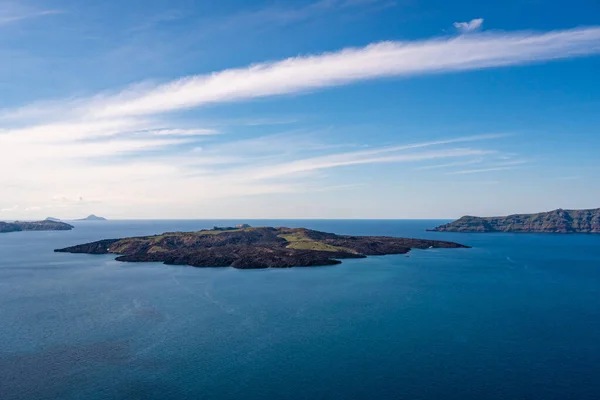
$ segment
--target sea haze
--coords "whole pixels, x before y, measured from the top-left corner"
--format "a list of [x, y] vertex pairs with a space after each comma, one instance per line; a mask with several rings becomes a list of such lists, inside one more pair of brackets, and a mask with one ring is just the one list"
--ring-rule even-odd
[[[266, 399], [503, 399], [600, 399], [597, 362], [600, 358], [600, 235], [476, 234], [433, 233], [424, 231], [447, 221], [300, 220], [289, 221], [160, 221], [74, 222], [75, 230], [62, 232], [21, 232], [0, 234], [0, 400], [28, 399]], [[258, 225], [304, 227], [342, 234], [407, 236], [457, 241], [473, 249], [433, 249], [400, 255], [345, 261], [339, 266], [264, 270], [237, 270], [230, 268], [196, 268], [148, 263], [118, 263], [113, 256], [54, 253], [53, 249], [103, 239], [177, 231], [189, 231], [242, 222]]]

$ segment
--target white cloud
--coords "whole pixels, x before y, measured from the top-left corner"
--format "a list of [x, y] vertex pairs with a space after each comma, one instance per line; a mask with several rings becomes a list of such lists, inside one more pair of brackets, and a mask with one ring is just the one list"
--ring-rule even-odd
[[466, 22], [456, 22], [453, 24], [455, 28], [459, 31], [464, 33], [477, 31], [478, 30], [482, 27], [484, 20], [483, 18], [479, 18], [475, 19], [470, 20], [472, 21]]
[[[19, 174], [0, 174], [0, 187], [16, 188], [4, 194], [1, 205], [10, 210], [11, 204], [22, 204], [21, 211], [34, 205], [49, 203], [45, 210], [79, 204], [92, 208], [108, 205], [127, 208], [129, 214], [145, 207], [159, 211], [162, 206], [182, 202], [197, 203], [202, 200], [259, 194], [299, 192], [327, 187], [320, 179], [324, 171], [348, 166], [389, 163], [415, 163], [452, 159], [452, 164], [457, 165], [485, 155], [504, 156], [484, 147], [454, 148], [459, 143], [473, 144], [502, 137], [502, 135], [483, 135], [388, 146], [376, 146], [356, 151], [347, 151], [348, 144], [327, 142], [324, 134], [307, 135], [297, 131], [278, 138], [272, 135], [246, 140], [219, 135], [220, 131], [208, 128], [201, 120], [182, 124], [168, 113], [206, 105], [311, 91], [384, 77], [450, 72], [513, 65], [600, 53], [600, 27], [543, 33], [477, 34], [458, 37], [409, 42], [387, 42], [330, 53], [300, 57], [179, 79], [162, 85], [136, 85], [112, 95], [100, 94], [92, 97], [27, 105], [19, 109], [0, 111], [0, 147], [4, 153], [0, 160], [0, 169]], [[94, 202], [50, 201], [54, 193], [78, 193]], [[476, 170], [455, 171], [456, 174], [508, 169], [514, 166], [484, 164]], [[89, 212], [104, 213], [96, 208]]]
[[483, 34], [410, 42], [381, 42], [361, 48], [349, 48], [336, 52], [310, 56], [303, 56], [270, 63], [255, 64], [246, 68], [225, 70], [208, 75], [190, 76], [148, 89], [127, 89], [116, 95], [97, 99], [82, 110], [87, 116], [97, 118], [111, 118], [147, 115], [196, 107], [207, 104], [247, 100], [257, 98], [295, 93], [386, 77], [401, 77], [415, 75], [461, 71], [524, 64], [600, 53], [600, 27], [594, 27], [543, 33], [522, 32], [506, 34], [499, 33]]
[[[247, 100], [263, 97], [290, 94], [385, 77], [404, 77], [414, 75], [462, 71], [523, 64], [589, 55], [600, 53], [600, 26], [542, 33], [523, 32], [511, 33], [492, 33], [406, 42], [382, 42], [359, 48], [347, 48], [336, 52], [290, 58], [281, 61], [257, 64], [245, 68], [224, 70], [213, 74], [190, 76], [159, 85], [135, 85], [125, 89], [115, 95], [100, 95], [87, 99], [71, 99], [65, 102], [63, 109], [54, 101], [46, 105], [55, 113], [69, 115], [99, 124], [108, 118], [125, 122], [132, 118], [192, 108], [208, 104]], [[32, 113], [39, 115], [48, 115], [43, 106], [28, 105], [21, 109], [0, 111], [0, 116], [5, 120], [30, 117]]]
[[[476, 136], [385, 147], [373, 147], [366, 150], [344, 152], [342, 148], [331, 148], [317, 141], [305, 140], [298, 136], [289, 138], [294, 144], [288, 153], [280, 152], [285, 143], [269, 136], [220, 144], [208, 141], [203, 151], [184, 150], [174, 154], [144, 155], [107, 162], [101, 162], [89, 152], [87, 158], [78, 157], [70, 151], [55, 152], [52, 145], [36, 147], [31, 142], [29, 150], [23, 147], [10, 159], [0, 159], [0, 169], [19, 169], [19, 175], [4, 174], [0, 176], [0, 186], [26, 185], [30, 190], [10, 191], [2, 202], [23, 200], [29, 204], [52, 200], [45, 206], [43, 212], [65, 218], [74, 217], [86, 212], [109, 214], [120, 207], [126, 208], [129, 214], [152, 208], [154, 213], [168, 205], [199, 202], [212, 199], [278, 193], [291, 193], [322, 189], [331, 186], [315, 173], [351, 165], [391, 163], [413, 163], [439, 159], [469, 157], [490, 153], [490, 150], [445, 148], [456, 143], [473, 143], [500, 138], [492, 135]], [[82, 195], [51, 194], [56, 192], [72, 193], [76, 190]], [[101, 148], [97, 154], [106, 154], [113, 150]], [[30, 210], [22, 214], [28, 217], [35, 211]], [[430, 151], [422, 151], [429, 147], [438, 149]], [[126, 142], [116, 142], [116, 147]], [[102, 207], [111, 207], [108, 212]]]

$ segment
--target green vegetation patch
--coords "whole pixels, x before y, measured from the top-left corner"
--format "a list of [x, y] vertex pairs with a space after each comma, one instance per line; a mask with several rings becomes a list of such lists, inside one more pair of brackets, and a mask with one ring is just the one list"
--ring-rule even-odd
[[149, 254], [155, 253], [168, 252], [169, 250], [159, 246], [152, 246], [148, 251]]
[[348, 252], [348, 250], [338, 247], [315, 241], [309, 241], [298, 241], [291, 243], [285, 247], [289, 248], [301, 250], [323, 251], [334, 252]]
[[291, 243], [301, 241], [314, 241], [302, 233], [298, 232], [297, 233], [283, 234], [277, 236], [280, 237]]
[[280, 237], [284, 239], [289, 243], [286, 247], [289, 248], [301, 250], [323, 251], [334, 252], [345, 252], [356, 253], [352, 250], [341, 247], [338, 247], [314, 240], [309, 238], [299, 231], [298, 233], [278, 235]]

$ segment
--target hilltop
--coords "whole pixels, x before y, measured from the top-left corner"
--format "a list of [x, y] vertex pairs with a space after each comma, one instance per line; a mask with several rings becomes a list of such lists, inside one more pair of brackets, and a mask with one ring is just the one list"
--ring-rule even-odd
[[444, 232], [512, 232], [535, 233], [600, 233], [600, 209], [578, 210], [568, 210], [558, 209], [553, 211], [534, 214], [518, 214], [500, 217], [485, 217], [465, 216], [451, 223], [443, 225], [433, 229], [431, 231]]
[[268, 268], [283, 268], [299, 266], [310, 266], [331, 265], [340, 263], [339, 259], [352, 258], [362, 258], [373, 255], [400, 254], [408, 253], [412, 248], [422, 249], [435, 248], [463, 248], [467, 247], [457, 243], [441, 241], [388, 237], [339, 235], [300, 228], [284, 228], [260, 227], [252, 228], [203, 230], [198, 232], [174, 232], [153, 236], [118, 239], [110, 239], [54, 250], [60, 252], [98, 254], [117, 254], [117, 261], [142, 262], [163, 262], [167, 264], [187, 265], [199, 267], [224, 267], [229, 266], [241, 269]]
[[77, 221], [107, 221], [107, 219], [106, 218], [97, 216], [93, 214], [90, 215], [84, 218], [76, 220]]

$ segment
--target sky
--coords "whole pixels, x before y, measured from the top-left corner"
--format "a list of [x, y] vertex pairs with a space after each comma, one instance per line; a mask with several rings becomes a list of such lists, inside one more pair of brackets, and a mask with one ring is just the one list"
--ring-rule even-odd
[[458, 1], [428, 0], [219, 0], [102, 0], [0, 0], [0, 220], [82, 217], [92, 213], [114, 219], [155, 218], [455, 218], [465, 215], [501, 215], [565, 208], [600, 208], [600, 186], [596, 182], [600, 167], [600, 4], [597, 0]]

